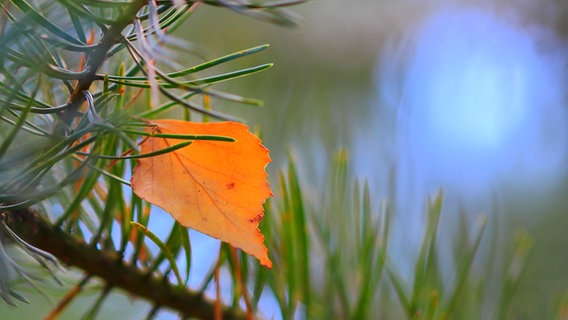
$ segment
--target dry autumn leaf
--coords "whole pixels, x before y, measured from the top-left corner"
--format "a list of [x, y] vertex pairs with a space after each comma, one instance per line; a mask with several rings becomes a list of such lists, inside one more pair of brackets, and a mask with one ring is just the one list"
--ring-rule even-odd
[[[233, 137], [236, 142], [228, 142], [204, 140], [194, 140], [190, 145], [162, 155], [139, 159], [131, 180], [132, 188], [138, 196], [168, 212], [181, 224], [226, 242], [257, 258], [263, 266], [272, 267], [264, 243], [264, 237], [258, 228], [258, 223], [263, 217], [263, 204], [268, 197], [272, 195], [267, 179], [265, 168], [270, 160], [267, 149], [261, 144], [261, 140], [250, 132], [246, 125], [234, 122], [201, 123], [176, 120], [152, 120], [147, 130], [167, 134], [215, 135]], [[141, 144], [141, 154], [158, 151], [180, 143], [180, 139], [171, 139], [150, 137]]]

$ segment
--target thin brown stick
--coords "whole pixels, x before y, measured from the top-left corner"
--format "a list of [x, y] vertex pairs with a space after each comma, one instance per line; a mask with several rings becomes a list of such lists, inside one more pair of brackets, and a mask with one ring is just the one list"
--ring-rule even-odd
[[[220, 280], [220, 270], [222, 254], [219, 252], [218, 259], [215, 267], [214, 274], [214, 279], [216, 295], [215, 308], [215, 320], [222, 320], [221, 305], [222, 297], [221, 293]], [[221, 247], [220, 249], [219, 251], [221, 251]]]
[[246, 306], [246, 314], [247, 320], [253, 320], [254, 318], [253, 309], [249, 294], [248, 293], [246, 285], [243, 279], [241, 270], [240, 266], [240, 262], [238, 258], [236, 249], [232, 246], [229, 246], [230, 251], [232, 260], [235, 267], [234, 271], [234, 275], [236, 280], [236, 284], [239, 286], [239, 290], [244, 301]]
[[61, 300], [58, 304], [43, 320], [55, 320], [77, 295], [83, 288], [88, 282], [92, 276], [87, 274], [84, 278], [71, 289]]

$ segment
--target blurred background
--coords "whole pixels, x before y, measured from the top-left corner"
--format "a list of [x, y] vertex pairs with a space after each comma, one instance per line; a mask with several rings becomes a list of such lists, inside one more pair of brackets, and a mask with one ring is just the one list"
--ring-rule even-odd
[[[490, 265], [499, 271], [510, 252], [515, 235], [525, 233], [532, 237], [533, 245], [521, 282], [515, 290], [519, 312], [533, 318], [558, 316], [555, 308], [568, 293], [568, 226], [567, 133], [566, 64], [568, 56], [568, 5], [561, 1], [389, 1], [369, 0], [343, 1], [328, 0], [311, 2], [293, 9], [301, 17], [300, 28], [284, 29], [223, 11], [205, 8], [188, 22], [187, 38], [215, 52], [228, 52], [266, 42], [272, 45], [267, 52], [253, 58], [277, 63], [269, 72], [226, 84], [226, 90], [256, 97], [266, 101], [262, 109], [224, 105], [216, 106], [243, 116], [249, 124], [259, 124], [273, 159], [269, 169], [274, 173], [285, 165], [288, 150], [297, 161], [303, 181], [318, 194], [335, 150], [344, 146], [349, 153], [352, 172], [359, 178], [368, 180], [375, 200], [392, 199], [397, 205], [390, 252], [400, 263], [402, 275], [412, 276], [412, 263], [423, 235], [427, 198], [443, 187], [445, 199], [441, 230], [455, 230], [459, 216], [465, 214], [473, 229], [479, 217], [488, 217], [488, 239], [481, 252], [492, 251]], [[441, 241], [451, 242], [454, 232], [440, 232]]]
[[[488, 219], [488, 237], [496, 241], [481, 246], [481, 252], [492, 252], [491, 268], [503, 268], [504, 254], [511, 251], [511, 241], [520, 231], [532, 237], [533, 245], [521, 282], [515, 290], [520, 312], [530, 318], [549, 318], [557, 315], [557, 306], [568, 297], [568, 196], [567, 163], [568, 111], [566, 71], [568, 55], [568, 4], [560, 0], [451, 1], [382, 0], [319, 0], [291, 8], [299, 17], [299, 28], [285, 28], [254, 20], [227, 10], [201, 6], [177, 35], [192, 43], [200, 54], [188, 53], [178, 57], [182, 65], [198, 63], [201, 55], [211, 58], [266, 43], [272, 46], [264, 52], [223, 66], [225, 71], [272, 61], [276, 65], [267, 72], [220, 84], [226, 91], [263, 100], [265, 105], [259, 108], [212, 100], [212, 107], [240, 117], [260, 130], [273, 160], [268, 169], [272, 176], [287, 165], [289, 153], [295, 159], [305, 186], [318, 196], [336, 150], [344, 147], [349, 154], [351, 171], [356, 177], [369, 182], [375, 206], [382, 199], [391, 199], [396, 206], [390, 252], [399, 263], [401, 277], [411, 277], [413, 261], [422, 239], [427, 198], [443, 188], [445, 197], [441, 229], [454, 230], [460, 216], [465, 216], [473, 228], [480, 216]], [[117, 302], [115, 311], [110, 303], [101, 319], [114, 319], [125, 304]], [[440, 233], [441, 243], [453, 241], [452, 232]], [[267, 303], [265, 312], [270, 317], [270, 307]], [[132, 316], [138, 319], [143, 311]]]

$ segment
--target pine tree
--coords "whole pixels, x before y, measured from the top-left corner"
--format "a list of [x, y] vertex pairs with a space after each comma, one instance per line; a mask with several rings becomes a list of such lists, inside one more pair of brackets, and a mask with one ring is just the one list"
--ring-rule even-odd
[[[102, 280], [105, 285], [97, 302], [86, 315], [94, 317], [108, 293], [118, 287], [133, 296], [144, 299], [154, 306], [152, 314], [165, 306], [184, 317], [209, 318], [221, 315], [226, 319], [250, 317], [253, 308], [247, 296], [246, 311], [238, 305], [222, 306], [205, 298], [202, 290], [192, 291], [185, 287], [189, 274], [189, 267], [182, 280], [175, 258], [190, 260], [191, 247], [187, 229], [175, 223], [166, 239], [160, 239], [146, 228], [150, 206], [130, 191], [128, 177], [136, 161], [145, 119], [153, 118], [175, 108], [186, 118], [197, 117], [232, 119], [230, 115], [220, 113], [199, 102], [212, 98], [259, 105], [257, 100], [215, 90], [215, 83], [265, 70], [270, 64], [205, 77], [202, 72], [219, 65], [263, 50], [267, 45], [251, 48], [191, 66], [181, 66], [175, 57], [188, 52], [188, 44], [176, 36], [175, 32], [201, 6], [218, 6], [273, 23], [288, 25], [295, 23], [282, 8], [298, 1], [259, 4], [220, 0], [204, 1], [105, 1], [41, 1], [15, 0], [1, 2], [0, 22], [0, 181], [1, 230], [0, 253], [0, 296], [11, 306], [27, 298], [12, 288], [14, 280], [25, 280], [28, 284], [41, 289], [36, 274], [26, 268], [17, 258], [26, 255], [34, 259], [59, 283], [62, 265], [80, 269], [85, 275], [54, 309], [51, 316], [58, 315], [89, 282]], [[248, 267], [247, 260], [221, 255], [219, 263], [244, 273]], [[158, 244], [162, 250], [153, 256], [147, 248], [148, 241]], [[204, 280], [203, 289], [218, 278], [212, 275]], [[224, 252], [236, 252], [225, 245]], [[19, 255], [11, 252], [19, 248]]]

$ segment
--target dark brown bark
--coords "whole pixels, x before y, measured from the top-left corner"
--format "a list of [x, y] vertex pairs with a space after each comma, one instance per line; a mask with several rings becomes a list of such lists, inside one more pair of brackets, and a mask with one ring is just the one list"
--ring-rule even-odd
[[[101, 278], [110, 286], [120, 288], [137, 297], [146, 299], [152, 304], [175, 310], [185, 317], [204, 319], [214, 319], [214, 302], [208, 300], [202, 295], [191, 291], [184, 287], [173, 285], [163, 278], [155, 275], [150, 275], [133, 266], [126, 265], [116, 252], [100, 250], [85, 243], [80, 239], [72, 236], [54, 227], [36, 212], [29, 209], [15, 211], [8, 211], [0, 214], [0, 219], [13, 231], [29, 244], [52, 254], [64, 264], [82, 269], [87, 274]], [[223, 308], [223, 319], [246, 319], [245, 315], [242, 311]]]

